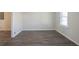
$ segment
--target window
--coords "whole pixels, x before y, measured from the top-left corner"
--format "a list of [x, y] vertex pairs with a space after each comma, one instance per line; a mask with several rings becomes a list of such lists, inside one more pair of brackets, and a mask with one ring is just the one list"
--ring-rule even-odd
[[66, 26], [68, 26], [68, 21], [67, 16], [68, 16], [67, 12], [61, 12], [60, 15], [60, 24]]

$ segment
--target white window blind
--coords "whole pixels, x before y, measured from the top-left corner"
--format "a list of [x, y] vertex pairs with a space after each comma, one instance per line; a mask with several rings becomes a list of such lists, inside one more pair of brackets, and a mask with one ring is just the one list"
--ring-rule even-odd
[[61, 25], [68, 26], [68, 18], [67, 20], [68, 15], [67, 12], [61, 12], [60, 15], [60, 23]]

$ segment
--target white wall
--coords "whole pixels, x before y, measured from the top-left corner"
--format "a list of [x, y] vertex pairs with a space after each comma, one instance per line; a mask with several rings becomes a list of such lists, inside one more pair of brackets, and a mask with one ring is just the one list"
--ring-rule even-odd
[[4, 20], [0, 20], [0, 31], [10, 31], [11, 29], [11, 13], [9, 12], [4, 12]]
[[24, 18], [23, 23], [23, 29], [26, 30], [54, 30], [55, 29], [55, 25], [56, 13], [54, 11], [53, 13], [49, 12], [27, 12], [23, 14]]
[[74, 42], [79, 45], [79, 13], [77, 12], [69, 12], [68, 15], [68, 28], [65, 27], [60, 25], [59, 20], [59, 13], [55, 14], [57, 15], [57, 18], [56, 21], [57, 19], [56, 24], [56, 30], [68, 38]]
[[54, 30], [55, 28], [55, 27], [56, 13], [51, 13], [43, 12], [39, 13], [41, 12], [25, 12], [27, 13], [23, 12], [25, 13], [19, 12], [13, 12], [12, 15], [12, 22], [11, 20], [12, 27], [11, 25], [12, 29], [11, 28], [12, 31], [11, 36], [14, 37], [20, 33], [21, 31], [26, 30]]
[[18, 12], [13, 12], [12, 15], [12, 22], [11, 20], [12, 24], [12, 31], [11, 36], [14, 37], [22, 31], [22, 23], [23, 17], [22, 13]]

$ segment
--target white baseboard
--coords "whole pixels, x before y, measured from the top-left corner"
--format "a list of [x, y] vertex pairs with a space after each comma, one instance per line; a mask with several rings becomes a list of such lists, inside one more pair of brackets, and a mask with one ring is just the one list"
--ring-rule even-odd
[[54, 29], [25, 29], [22, 31], [45, 31], [52, 30], [56, 30]]
[[14, 38], [20, 33], [23, 31], [19, 31], [15, 34], [12, 34], [11, 37]]
[[67, 38], [73, 42], [77, 45], [79, 45], [79, 43], [77, 43], [77, 42], [73, 40], [69, 37], [61, 32], [57, 30], [55, 30]]

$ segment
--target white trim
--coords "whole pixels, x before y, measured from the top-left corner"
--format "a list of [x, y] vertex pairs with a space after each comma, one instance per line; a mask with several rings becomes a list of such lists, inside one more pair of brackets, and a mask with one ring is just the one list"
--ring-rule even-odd
[[18, 31], [17, 33], [12, 35], [11, 37], [14, 38], [20, 33], [23, 31]]
[[13, 13], [11, 13], [11, 38], [15, 37], [15, 35], [13, 35]]
[[25, 29], [22, 31], [45, 31], [52, 30], [56, 30], [54, 29]]
[[73, 40], [69, 37], [61, 32], [57, 30], [55, 30], [67, 38], [73, 42], [77, 45], [79, 45], [79, 43], [77, 43], [77, 42]]

